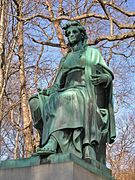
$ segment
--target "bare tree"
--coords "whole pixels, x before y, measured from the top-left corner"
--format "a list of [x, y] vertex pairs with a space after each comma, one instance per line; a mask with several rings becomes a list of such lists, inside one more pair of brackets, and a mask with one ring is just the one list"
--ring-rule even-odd
[[[39, 85], [44, 88], [45, 88], [51, 84], [54, 78], [62, 54], [65, 54], [68, 49], [63, 35], [62, 26], [67, 20], [71, 21], [78, 20], [85, 26], [88, 36], [88, 44], [92, 46], [93, 45], [100, 49], [106, 62], [113, 70], [115, 75], [114, 90], [116, 118], [116, 122], [122, 122], [117, 125], [119, 134], [117, 140], [113, 146], [108, 146], [108, 161], [116, 178], [127, 178], [126, 174], [130, 174], [131, 166], [134, 167], [134, 162], [131, 157], [134, 141], [130, 138], [133, 134], [134, 114], [132, 117], [132, 124], [130, 120], [131, 118], [123, 116], [123, 112], [127, 111], [127, 114], [131, 114], [134, 109], [133, 101], [134, 97], [134, 83], [130, 83], [133, 81], [135, 69], [134, 63], [135, 27], [135, 15], [129, 2], [124, 0], [109, 0], [105, 1], [101, 0], [65, 0], [46, 0], [20, 1], [12, 0], [11, 10], [8, 14], [10, 20], [8, 26], [12, 29], [13, 33], [6, 40], [6, 44], [11, 44], [8, 39], [12, 36], [12, 48], [10, 47], [5, 60], [6, 63], [2, 65], [0, 71], [3, 72], [6, 66], [7, 78], [6, 88], [2, 85], [0, 87], [4, 87], [5, 91], [4, 98], [4, 104], [7, 108], [3, 116], [3, 134], [2, 139], [3, 147], [9, 148], [10, 144], [12, 144], [14, 151], [14, 158], [19, 157], [18, 153], [29, 152], [28, 155], [33, 151], [32, 145], [31, 122], [28, 107], [28, 96], [36, 92]], [[8, 142], [5, 141], [4, 134], [8, 137]], [[8, 133], [8, 129], [12, 129], [12, 133]], [[14, 84], [14, 86], [10, 87], [9, 83]], [[2, 84], [3, 83], [2, 78], [0, 78], [0, 82]], [[10, 137], [11, 135], [14, 138], [13, 142]], [[123, 168], [125, 173], [122, 176]], [[10, 149], [7, 154], [11, 154]], [[20, 82], [16, 79], [19, 77]], [[4, 57], [2, 53], [0, 57]], [[126, 123], [127, 119], [130, 123]], [[130, 142], [132, 144], [129, 149]], [[0, 77], [4, 74], [2, 72]], [[24, 142], [25, 147], [22, 146]], [[23, 134], [25, 138], [23, 140]], [[129, 152], [127, 154], [127, 148]]]
[[108, 157], [108, 161], [111, 166], [113, 173], [114, 177], [115, 177], [119, 180], [125, 180], [127, 177], [132, 180], [132, 178], [135, 174], [134, 167], [135, 169], [135, 164], [134, 162], [135, 158], [134, 154], [135, 146], [135, 140], [134, 138], [135, 134], [134, 130], [135, 124], [134, 119], [134, 115], [133, 115], [126, 118], [123, 116], [121, 117], [117, 123], [118, 132], [118, 136], [116, 142], [112, 145], [108, 146], [108, 151], [107, 155]]
[[[21, 84], [20, 88], [21, 106], [23, 121], [23, 125], [24, 129], [23, 130], [24, 134], [25, 144], [26, 157], [29, 157], [33, 151], [32, 140], [31, 125], [31, 121], [29, 113], [28, 102], [26, 86], [25, 70], [24, 65], [24, 40], [23, 29], [24, 23], [19, 18], [18, 20], [17, 28], [18, 32], [17, 42], [18, 44], [18, 51], [19, 65], [20, 83]], [[18, 16], [22, 18], [23, 16], [23, 1], [21, 0], [18, 1], [14, 0], [15, 6], [16, 4], [16, 8], [17, 16]]]
[[[0, 144], [2, 140], [1, 139], [1, 124], [3, 113], [3, 99], [5, 84], [5, 79], [4, 75], [5, 69], [5, 53], [4, 51], [5, 43], [4, 41], [6, 28], [7, 18], [7, 14], [6, 16], [7, 10], [6, 12], [7, 8], [7, 1], [1, 0], [0, 3]], [[0, 149], [0, 157], [1, 155], [1, 147]]]
[[6, 20], [7, 20], [6, 17], [7, 1], [5, 1], [1, 0], [0, 3], [0, 111], [1, 109], [0, 114], [0, 121], [2, 118], [2, 110], [3, 100], [2, 100], [4, 92], [4, 78], [5, 62], [5, 54], [4, 49], [5, 45], [4, 38], [5, 38], [6, 24], [7, 23]]

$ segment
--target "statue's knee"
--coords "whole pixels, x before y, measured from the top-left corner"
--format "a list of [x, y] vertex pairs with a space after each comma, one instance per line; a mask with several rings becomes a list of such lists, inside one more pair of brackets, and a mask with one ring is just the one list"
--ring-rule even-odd
[[70, 91], [66, 91], [62, 94], [61, 98], [62, 102], [64, 100], [71, 100], [75, 98], [76, 96], [76, 92], [72, 91], [68, 90]]
[[42, 123], [41, 110], [40, 109], [38, 96], [34, 96], [36, 97], [32, 97], [29, 99], [29, 103], [32, 117], [34, 125], [34, 127], [40, 130], [42, 127]]

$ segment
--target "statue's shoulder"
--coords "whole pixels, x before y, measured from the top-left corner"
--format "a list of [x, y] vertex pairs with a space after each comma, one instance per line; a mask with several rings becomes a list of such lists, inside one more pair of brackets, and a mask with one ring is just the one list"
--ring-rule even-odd
[[87, 54], [90, 55], [88, 54], [95, 56], [100, 56], [101, 54], [98, 48], [89, 46], [88, 45], [85, 49], [87, 50], [85, 50], [86, 54]]
[[97, 53], [96, 52], [98, 53], [99, 52], [98, 48], [90, 46], [86, 46], [86, 51], [93, 52]]
[[67, 54], [63, 56], [60, 61], [60, 65], [63, 64], [64, 61], [66, 60]]

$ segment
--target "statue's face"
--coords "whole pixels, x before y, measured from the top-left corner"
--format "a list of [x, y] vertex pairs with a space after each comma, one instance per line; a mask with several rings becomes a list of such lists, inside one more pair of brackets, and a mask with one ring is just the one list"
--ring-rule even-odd
[[70, 44], [73, 45], [77, 44], [78, 42], [82, 40], [82, 36], [81, 33], [77, 27], [69, 27], [67, 31], [67, 37]]

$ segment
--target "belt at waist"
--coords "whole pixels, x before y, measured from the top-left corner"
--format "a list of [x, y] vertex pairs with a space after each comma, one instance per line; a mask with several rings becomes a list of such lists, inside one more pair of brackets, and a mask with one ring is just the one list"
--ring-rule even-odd
[[84, 87], [85, 83], [84, 69], [75, 69], [70, 71], [67, 73], [67, 74], [64, 87], [68, 87], [75, 86], [83, 85]]

